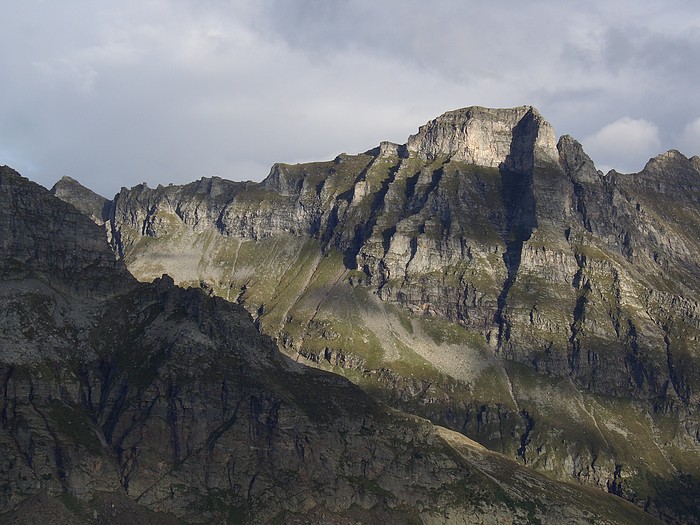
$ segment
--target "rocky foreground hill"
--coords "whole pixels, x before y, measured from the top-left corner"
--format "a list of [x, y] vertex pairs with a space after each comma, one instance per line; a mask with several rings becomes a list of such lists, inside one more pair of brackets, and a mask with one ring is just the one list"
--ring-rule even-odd
[[192, 286], [246, 307], [261, 331], [275, 338], [280, 349], [294, 359], [344, 375], [367, 392], [400, 410], [425, 417], [559, 480], [572, 481], [623, 497], [668, 522], [698, 522], [700, 514], [700, 214], [700, 160], [672, 150], [651, 160], [639, 174], [600, 173], [575, 139], [565, 136], [557, 141], [550, 125], [531, 107], [496, 110], [475, 107], [449, 112], [426, 124], [403, 145], [385, 143], [361, 155], [340, 155], [332, 161], [296, 165], [276, 164], [262, 184], [205, 178], [184, 186], [125, 188], [111, 200], [89, 197], [76, 181], [61, 180], [52, 191], [104, 225], [115, 253], [139, 280], [150, 281], [167, 272], [179, 285]]
[[151, 283], [138, 283], [114, 257], [101, 228], [78, 210], [4, 166], [0, 170], [0, 452], [0, 523], [9, 524], [339, 523], [655, 523], [654, 519], [623, 499], [578, 486], [552, 481], [456, 433], [387, 407], [340, 376], [302, 365], [281, 354], [270, 337], [260, 334], [245, 308], [194, 288], [182, 289], [165, 275]]

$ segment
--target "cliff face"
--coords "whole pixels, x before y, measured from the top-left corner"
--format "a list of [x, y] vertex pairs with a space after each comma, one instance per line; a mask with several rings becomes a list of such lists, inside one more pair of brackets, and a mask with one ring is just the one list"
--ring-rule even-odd
[[125, 283], [132, 278], [122, 263], [115, 262], [113, 252], [103, 241], [102, 229], [90, 221], [85, 221], [85, 216], [72, 206], [60, 201], [56, 204], [56, 199], [41, 188], [35, 185], [26, 190], [17, 187], [14, 181], [20, 176], [10, 168], [0, 166], [0, 208], [10, 211], [0, 216], [0, 262], [4, 272], [15, 271], [20, 272], [32, 268], [60, 281], [69, 282], [83, 292], [104, 293], [114, 288], [113, 275], [119, 275]]
[[525, 106], [511, 109], [494, 109], [479, 107], [471, 107], [445, 113], [436, 119], [421, 127], [418, 133], [408, 138], [406, 146], [408, 151], [429, 161], [440, 157], [448, 157], [455, 161], [463, 161], [480, 166], [498, 168], [519, 172], [526, 172], [532, 169], [535, 163], [535, 156], [552, 161], [557, 159], [556, 139], [553, 129], [533, 107]]
[[697, 496], [700, 474], [699, 366], [700, 296], [699, 243], [700, 160], [672, 151], [651, 160], [639, 174], [600, 173], [575, 139], [564, 136], [556, 144], [552, 129], [532, 107], [501, 110], [470, 108], [449, 112], [425, 125], [403, 145], [384, 143], [368, 153], [303, 165], [275, 165], [262, 184], [206, 179], [184, 186], [122, 189], [104, 215], [113, 247], [138, 279], [149, 280], [167, 271], [179, 283], [200, 286], [213, 294], [241, 302], [288, 355], [341, 373], [394, 406], [422, 415], [562, 479], [573, 479], [623, 496], [668, 519], [695, 519], [700, 510], [674, 494]]
[[[7, 168], [0, 168], [0, 224], [4, 249], [0, 263], [0, 373], [2, 397], [0, 401], [0, 519], [4, 523], [33, 523], [59, 520], [63, 523], [293, 523], [408, 522], [441, 523], [549, 522], [652, 523], [651, 519], [626, 502], [554, 483], [459, 435], [378, 403], [342, 377], [300, 365], [281, 355], [270, 338], [259, 333], [244, 308], [194, 289], [183, 290], [166, 277], [149, 284], [136, 283], [110, 254], [101, 230], [72, 207]], [[89, 282], [96, 272], [102, 277], [99, 286]]]
[[67, 176], [63, 176], [50, 190], [52, 194], [63, 200], [69, 201], [80, 211], [92, 219], [96, 223], [101, 224], [104, 222], [103, 217], [106, 211], [105, 208], [109, 202], [107, 199], [82, 186], [79, 182]]

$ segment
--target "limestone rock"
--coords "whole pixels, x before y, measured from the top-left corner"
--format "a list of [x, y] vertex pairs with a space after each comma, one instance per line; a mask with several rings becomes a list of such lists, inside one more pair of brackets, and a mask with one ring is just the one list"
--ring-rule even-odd
[[[3, 248], [0, 302], [42, 317], [42, 322], [20, 331], [4, 307], [0, 319], [0, 376], [2, 383], [0, 434], [0, 519], [4, 524], [60, 520], [64, 523], [221, 523], [232, 519], [239, 523], [296, 523], [301, 520], [343, 524], [351, 520], [438, 523], [532, 523], [656, 523], [654, 519], [619, 498], [561, 485], [418, 417], [402, 414], [374, 400], [343, 377], [303, 366], [280, 354], [270, 338], [260, 334], [243, 307], [194, 289], [181, 289], [167, 275], [149, 284], [135, 284], [120, 265], [105, 265], [106, 244], [101, 230], [71, 206], [5, 168], [0, 173], [3, 201], [0, 212]], [[74, 271], [89, 277], [90, 260], [111, 289], [80, 285]], [[47, 252], [59, 242], [71, 251]], [[51, 339], [51, 354], [40, 351], [45, 340]], [[18, 358], [18, 346], [36, 350]], [[215, 185], [207, 185], [206, 194], [216, 199]]]
[[206, 179], [180, 187], [124, 189], [110, 205], [107, 224], [115, 251], [139, 279], [149, 281], [167, 272], [180, 284], [203, 287], [210, 293], [244, 304], [260, 327], [291, 357], [346, 375], [396, 407], [426, 417], [553, 476], [615, 492], [658, 514], [692, 522], [700, 510], [674, 495], [687, 490], [691, 501], [699, 501], [700, 427], [696, 408], [700, 393], [699, 241], [700, 169], [697, 161], [673, 151], [653, 159], [639, 174], [600, 173], [577, 141], [565, 136], [556, 144], [550, 127], [532, 107], [503, 110], [468, 108], [448, 113], [427, 124], [402, 147], [387, 143], [360, 155], [341, 155], [328, 162], [275, 166], [262, 184]]
[[409, 151], [414, 152], [423, 158], [432, 159], [442, 156], [482, 166], [498, 168], [503, 167], [518, 172], [525, 172], [533, 168], [536, 156], [551, 162], [557, 158], [556, 141], [553, 129], [532, 106], [524, 106], [519, 108], [505, 109], [492, 109], [480, 107], [470, 107], [446, 113], [420, 128], [417, 134], [409, 137], [407, 145]]

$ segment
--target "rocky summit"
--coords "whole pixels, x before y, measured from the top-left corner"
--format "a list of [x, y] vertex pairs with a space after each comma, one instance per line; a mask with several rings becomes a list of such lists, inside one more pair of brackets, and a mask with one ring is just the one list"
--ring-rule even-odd
[[3, 278], [4, 440], [5, 517], [18, 523], [43, 501], [75, 520], [108, 520], [110, 509], [123, 508], [145, 522], [358, 522], [437, 523], [662, 521], [668, 523], [698, 523], [700, 514], [700, 306], [700, 159], [672, 151], [652, 159], [639, 174], [601, 173], [574, 138], [560, 137], [533, 107], [508, 109], [467, 108], [446, 113], [423, 126], [402, 145], [385, 142], [368, 152], [310, 164], [276, 164], [261, 184], [208, 177], [184, 186], [124, 188], [109, 201], [64, 177], [49, 194], [5, 168], [2, 208]]
[[513, 171], [524, 172], [533, 169], [535, 157], [551, 160], [556, 160], [558, 156], [554, 131], [534, 107], [524, 106], [519, 108], [505, 109], [494, 109], [479, 107], [471, 107], [449, 112], [422, 126], [417, 134], [409, 137], [406, 146], [408, 151], [424, 159], [431, 160], [441, 157], [485, 167], [502, 168]]

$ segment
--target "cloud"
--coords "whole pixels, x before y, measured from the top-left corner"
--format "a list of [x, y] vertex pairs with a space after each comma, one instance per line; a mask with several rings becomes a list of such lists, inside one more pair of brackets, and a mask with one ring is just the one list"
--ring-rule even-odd
[[[688, 114], [700, 115], [700, 91], [695, 88], [700, 70], [700, 19], [692, 2], [651, 0], [647, 2], [591, 0], [573, 11], [555, 0], [479, 2], [401, 0], [325, 2], [317, 0], [120, 0], [52, 2], [0, 2], [0, 17], [7, 22], [0, 36], [0, 68], [3, 72], [3, 95], [0, 99], [0, 163], [21, 161], [15, 167], [46, 186], [67, 173], [107, 195], [135, 183], [179, 183], [214, 174], [235, 179], [264, 178], [272, 163], [318, 160], [369, 149], [382, 140], [403, 141], [422, 124], [447, 110], [470, 105], [505, 107], [533, 103], [561, 134], [595, 138], [612, 116], [633, 115], [638, 119], [619, 138], [636, 137], [624, 155], [599, 139], [591, 153], [599, 164], [622, 168], [677, 145], [672, 139], [683, 136]], [[656, 134], [639, 124], [642, 120], [656, 127]]]
[[683, 130], [680, 139], [680, 147], [683, 153], [684, 153], [688, 156], [700, 155], [700, 116], [693, 121], [687, 124]]
[[583, 140], [584, 147], [595, 162], [596, 158], [604, 158], [606, 164], [619, 171], [631, 172], [640, 170], [649, 158], [658, 154], [661, 143], [658, 126], [644, 119], [636, 119], [626, 116], [604, 126], [597, 132]]

